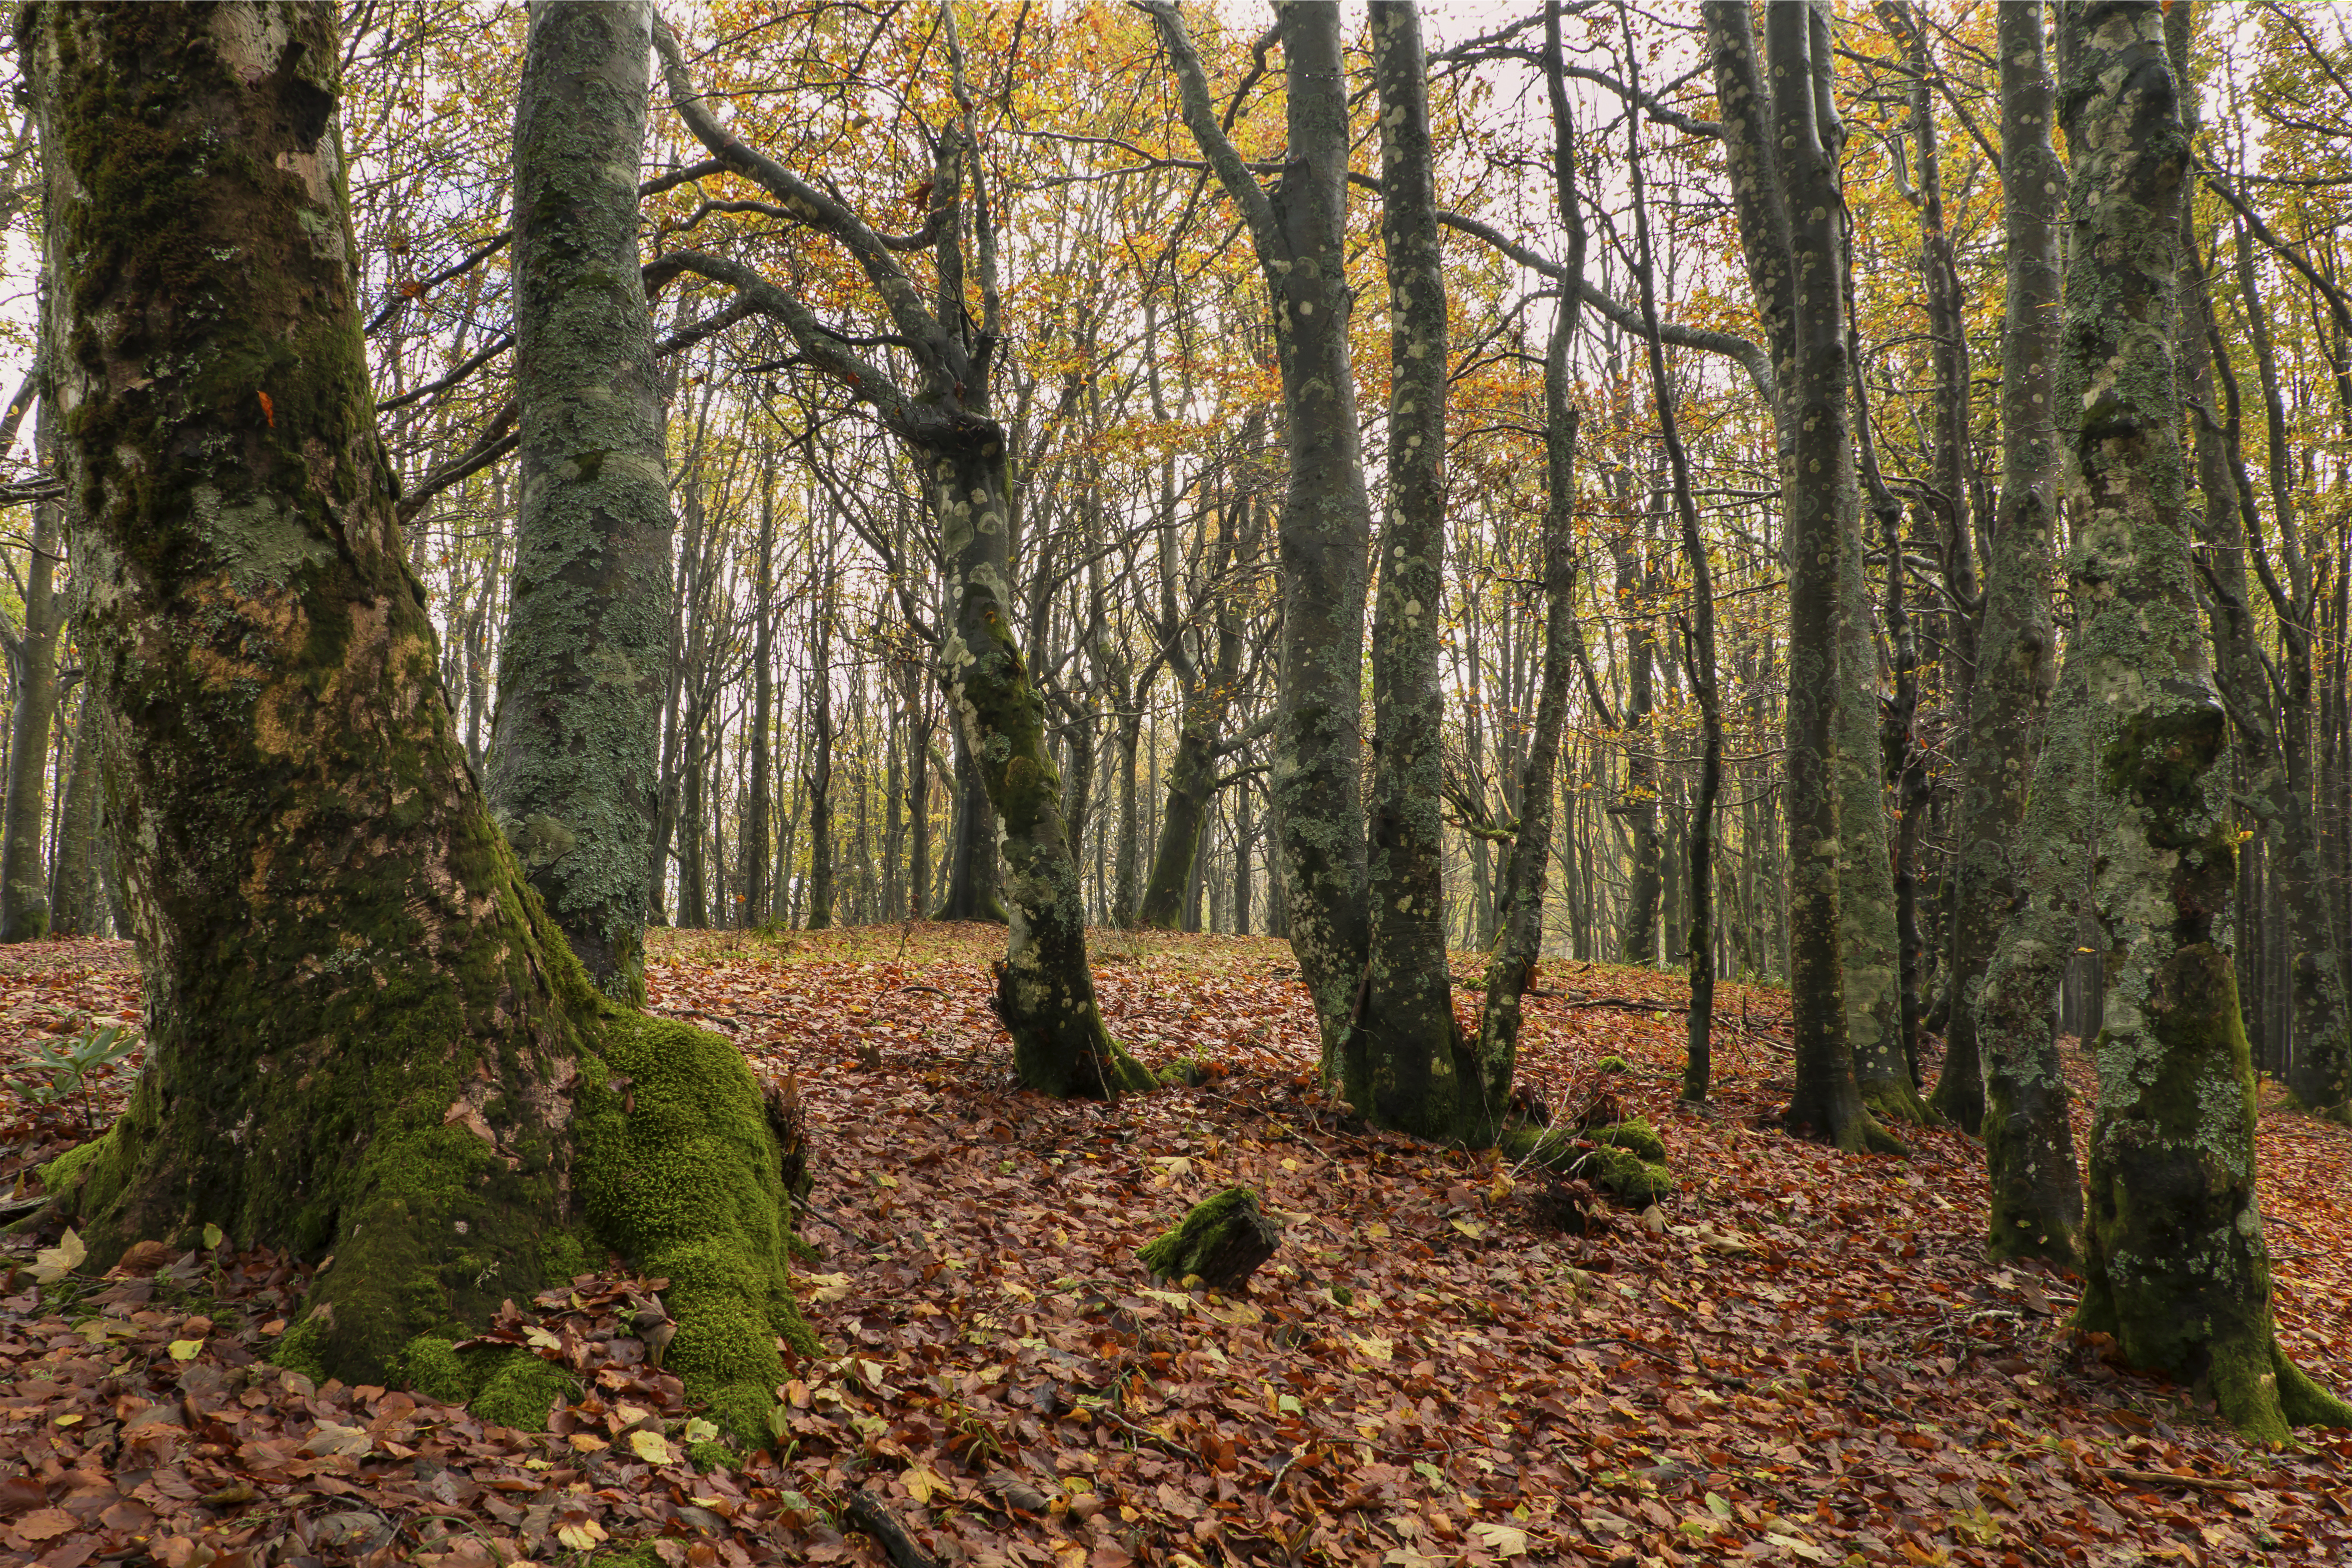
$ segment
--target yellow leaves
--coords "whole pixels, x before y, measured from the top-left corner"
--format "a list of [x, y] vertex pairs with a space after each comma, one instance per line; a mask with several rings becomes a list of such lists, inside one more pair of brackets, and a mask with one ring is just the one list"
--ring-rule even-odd
[[929, 1506], [932, 1498], [942, 1494], [952, 1495], [951, 1484], [943, 1477], [921, 1463], [911, 1464], [902, 1474], [900, 1479], [909, 1494], [919, 1505]]
[[608, 1532], [593, 1520], [584, 1518], [559, 1524], [555, 1532], [558, 1542], [573, 1551], [587, 1552], [609, 1538]]
[[1349, 1338], [1357, 1353], [1368, 1362], [1389, 1363], [1392, 1359], [1395, 1346], [1393, 1341], [1375, 1336], [1361, 1336], [1350, 1334]]
[[656, 1466], [668, 1466], [677, 1463], [678, 1455], [660, 1431], [641, 1428], [630, 1434], [628, 1439], [630, 1448], [640, 1459]]
[[204, 1341], [200, 1339], [184, 1339], [171, 1342], [167, 1348], [171, 1360], [184, 1363], [193, 1361], [204, 1349]]
[[607, 1439], [588, 1433], [573, 1433], [568, 1436], [569, 1446], [580, 1453], [595, 1453], [606, 1450], [611, 1445]]
[[46, 1285], [54, 1284], [74, 1271], [87, 1258], [87, 1246], [70, 1226], [65, 1232], [56, 1247], [38, 1249], [30, 1272], [37, 1282]]
[[1470, 1525], [1470, 1533], [1498, 1557], [1505, 1558], [1528, 1555], [1528, 1539], [1525, 1531], [1495, 1521], [1480, 1521]]
[[796, 1277], [795, 1287], [806, 1289], [811, 1300], [819, 1304], [829, 1304], [845, 1299], [852, 1292], [846, 1273], [829, 1273]]
[[1472, 1239], [1481, 1239], [1486, 1233], [1486, 1226], [1483, 1222], [1473, 1219], [1455, 1217], [1450, 1221], [1452, 1228]]

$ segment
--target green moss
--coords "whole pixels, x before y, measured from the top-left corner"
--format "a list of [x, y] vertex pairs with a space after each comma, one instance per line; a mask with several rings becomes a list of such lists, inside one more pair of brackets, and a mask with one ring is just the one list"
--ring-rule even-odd
[[[1561, 1175], [1582, 1177], [1609, 1193], [1617, 1203], [1633, 1207], [1644, 1207], [1675, 1190], [1675, 1179], [1664, 1161], [1665, 1150], [1654, 1129], [1643, 1119], [1637, 1119], [1577, 1135], [1517, 1124], [1505, 1130], [1498, 1143], [1507, 1159], [1521, 1163], [1533, 1163]], [[1579, 1138], [1591, 1140], [1596, 1146], [1589, 1150], [1579, 1147]]]
[[783, 1377], [779, 1338], [806, 1355], [822, 1348], [800, 1316], [789, 1284], [790, 1236], [780, 1159], [756, 1081], [739, 1050], [722, 1037], [665, 1020], [631, 1016], [614, 1024], [604, 1060], [584, 1065], [577, 1115], [582, 1194], [596, 1233], [649, 1275], [668, 1279], [665, 1300], [679, 1327], [664, 1363], [684, 1379], [689, 1395], [707, 1402], [722, 1430], [748, 1447], [767, 1445], [773, 1388]]
[[404, 1386], [445, 1404], [463, 1405], [474, 1398], [476, 1380], [450, 1340], [421, 1335], [411, 1342], [394, 1365], [394, 1375]]
[[1605, 1074], [1622, 1074], [1631, 1072], [1632, 1068], [1626, 1059], [1619, 1056], [1612, 1055], [1600, 1059], [1595, 1065], [1596, 1070]]
[[1666, 1152], [1662, 1139], [1654, 1127], [1645, 1118], [1635, 1118], [1597, 1130], [1591, 1134], [1597, 1142], [1633, 1152], [1644, 1161], [1664, 1162], [1666, 1158]]
[[107, 1142], [114, 1136], [110, 1131], [104, 1137], [78, 1146], [38, 1167], [37, 1174], [45, 1189], [53, 1194], [79, 1184], [84, 1175], [99, 1159]]
[[561, 1366], [520, 1348], [478, 1351], [484, 1365], [474, 1369], [478, 1391], [469, 1402], [470, 1411], [482, 1421], [525, 1431], [545, 1431], [552, 1405], [577, 1388], [576, 1380]]
[[1194, 1206], [1179, 1224], [1139, 1249], [1138, 1256], [1155, 1278], [1181, 1280], [1196, 1274], [1222, 1289], [1238, 1287], [1279, 1245], [1282, 1226], [1265, 1215], [1256, 1193], [1244, 1185], [1226, 1188]]
[[1162, 1087], [1195, 1087], [1206, 1081], [1209, 1076], [1206, 1069], [1197, 1058], [1189, 1056], [1175, 1058], [1159, 1069], [1155, 1079]]
[[736, 1451], [724, 1443], [713, 1440], [704, 1440], [688, 1444], [685, 1457], [698, 1473], [707, 1473], [715, 1469], [732, 1469], [740, 1464], [740, 1458]]
[[280, 1337], [268, 1357], [272, 1363], [285, 1370], [300, 1373], [317, 1382], [323, 1382], [328, 1374], [321, 1356], [329, 1336], [329, 1321], [320, 1314], [314, 1313]]
[[642, 1541], [622, 1550], [606, 1550], [588, 1559], [589, 1568], [667, 1568], [651, 1541]]

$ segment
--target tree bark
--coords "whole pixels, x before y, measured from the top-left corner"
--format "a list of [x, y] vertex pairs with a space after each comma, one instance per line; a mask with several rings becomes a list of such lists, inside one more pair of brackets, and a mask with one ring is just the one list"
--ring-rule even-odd
[[1454, 1016], [1444, 916], [1442, 782], [1444, 695], [1439, 678], [1445, 541], [1448, 350], [1446, 295], [1434, 194], [1425, 64], [1417, 0], [1371, 0], [1369, 16], [1381, 142], [1381, 183], [1391, 361], [1387, 497], [1372, 644], [1375, 774], [1366, 868], [1367, 955], [1360, 1012], [1343, 1046], [1343, 1078], [1349, 1100], [1381, 1124], [1445, 1140], [1498, 1125], [1503, 1104], [1481, 1104], [1483, 1080]]
[[337, 12], [330, 6], [38, 6], [20, 23], [48, 155], [52, 275], [75, 279], [51, 307], [85, 598], [79, 630], [93, 720], [108, 728], [110, 816], [145, 974], [147, 1061], [122, 1118], [104, 1138], [46, 1166], [43, 1180], [80, 1218], [99, 1264], [141, 1237], [194, 1247], [205, 1225], [322, 1265], [276, 1361], [356, 1383], [395, 1377], [417, 1338], [487, 1325], [499, 1306], [618, 1251], [672, 1280], [670, 1367], [743, 1438], [762, 1433], [781, 1366], [772, 1333], [814, 1350], [789, 1289], [780, 1157], [747, 1065], [719, 1038], [625, 1011], [594, 991], [485, 807], [446, 706], [423, 589], [406, 569], [389, 469], [368, 394], [339, 132]]
[[[35, 941], [48, 933], [51, 915], [42, 847], [47, 825], [50, 734], [57, 705], [57, 650], [66, 618], [64, 595], [56, 587], [56, 568], [65, 546], [65, 504], [58, 500], [37, 500], [34, 504], [22, 631], [8, 639], [16, 686], [11, 717], [4, 832], [0, 832], [0, 944]], [[56, 369], [49, 370], [50, 389], [41, 392], [36, 416], [37, 442], [53, 469], [57, 461]], [[70, 274], [59, 273], [60, 288], [74, 288]]]
[[744, 836], [744, 926], [757, 926], [769, 920], [772, 882], [771, 864], [772, 795], [770, 746], [773, 695], [772, 662], [774, 548], [775, 537], [772, 455], [763, 447], [760, 455], [761, 468], [761, 507], [754, 592], [753, 700], [748, 755], [749, 784]]
[[668, 654], [672, 528], [650, 314], [638, 265], [638, 175], [646, 115], [651, 0], [530, 6], [514, 140], [515, 393], [520, 414], [520, 507], [487, 789], [491, 807], [576, 953], [600, 988], [626, 1002], [641, 1000], [648, 855], [658, 783], [659, 709]]
[[810, 603], [813, 626], [810, 701], [811, 760], [805, 783], [810, 853], [806, 930], [821, 930], [832, 927], [835, 886], [833, 792], [835, 731], [830, 669], [834, 573], [831, 560], [820, 560], [815, 566], [817, 584]]
[[52, 872], [50, 900], [52, 932], [61, 936], [89, 936], [100, 930], [96, 850], [100, 809], [100, 773], [97, 726], [86, 697], [80, 716], [76, 721]]
[[2108, 942], [2098, 1110], [2092, 1129], [2081, 1328], [2111, 1333], [2131, 1363], [2209, 1384], [2225, 1418], [2255, 1440], [2283, 1441], [2296, 1423], [2352, 1424], [2352, 1407], [2318, 1389], [2279, 1349], [2270, 1310], [2270, 1265], [2255, 1190], [2254, 1085], [2230, 954], [2214, 940], [2234, 893], [2234, 839], [2228, 797], [2228, 724], [2213, 684], [2193, 590], [2169, 324], [2189, 150], [2158, 0], [2072, 0], [2063, 6], [2060, 111], [2073, 154], [2071, 192], [2079, 237], [2072, 248], [2059, 396], [2082, 420], [2063, 452], [2064, 491], [2077, 528], [2074, 571], [2084, 623], [2068, 654], [2092, 699], [2086, 748], [2098, 814], [2096, 903]]
[[1349, 331], [1353, 300], [1344, 274], [1348, 243], [1345, 195], [1350, 135], [1338, 7], [1314, 0], [1286, 0], [1276, 8], [1285, 58], [1289, 163], [1277, 193], [1266, 193], [1222, 131], [1199, 58], [1172, 3], [1145, 0], [1174, 59], [1184, 121], [1249, 229], [1269, 294], [1284, 403], [1288, 473], [1279, 527], [1282, 607], [1277, 742], [1270, 791], [1280, 846], [1287, 933], [1318, 1014], [1327, 1080], [1345, 1078], [1343, 1055], [1365, 969], [1366, 938], [1361, 713], [1370, 530]]
[[[1827, 13], [1810, 0], [1769, 10], [1769, 43], [1777, 87], [1772, 110], [1786, 195], [1793, 374], [1784, 376], [1793, 435], [1782, 484], [1790, 608], [1786, 734], [1790, 971], [1796, 1081], [1785, 1124], [1848, 1151], [1895, 1146], [1861, 1100], [1848, 1027], [1841, 917], [1840, 689], [1845, 672], [1847, 514], [1855, 494], [1850, 385], [1853, 366], [1843, 299], [1843, 264], [1835, 143], [1843, 138], [1829, 100], [1833, 68]], [[1744, 33], [1746, 6], [1715, 6], [1708, 14], [1736, 9]]]

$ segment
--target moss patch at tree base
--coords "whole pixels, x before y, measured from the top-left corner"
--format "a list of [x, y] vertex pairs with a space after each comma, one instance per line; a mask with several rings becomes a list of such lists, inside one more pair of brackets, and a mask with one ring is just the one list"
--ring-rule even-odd
[[1863, 1102], [1880, 1121], [1901, 1121], [1922, 1127], [1941, 1127], [1945, 1120], [1911, 1084], [1899, 1080], [1868, 1082], [1860, 1086]]

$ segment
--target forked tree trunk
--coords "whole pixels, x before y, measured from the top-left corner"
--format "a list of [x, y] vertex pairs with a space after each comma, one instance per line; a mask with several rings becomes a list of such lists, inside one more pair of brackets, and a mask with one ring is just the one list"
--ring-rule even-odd
[[638, 266], [638, 172], [647, 104], [651, 0], [575, 5], [541, 2], [530, 7], [514, 141], [516, 394], [520, 411], [520, 492], [513, 580], [500, 654], [499, 712], [489, 755], [488, 799], [538, 890], [597, 985], [622, 1001], [641, 1001], [650, 838], [658, 790], [659, 710], [670, 647], [671, 527], [659, 378], [653, 361], [651, 319]]
[[407, 571], [362, 347], [341, 141], [336, 9], [234, 5], [36, 8], [22, 35], [48, 157], [48, 249], [58, 277], [58, 398], [69, 415], [65, 477], [85, 503], [73, 541], [88, 583], [80, 629], [92, 721], [109, 727], [114, 838], [145, 973], [147, 1062], [114, 1129], [43, 1172], [103, 1263], [142, 1237], [194, 1246], [205, 1225], [324, 1264], [276, 1360], [359, 1384], [394, 1376], [416, 1337], [487, 1325], [499, 1306], [619, 1251], [672, 1281], [669, 1366], [744, 1440], [762, 1440], [781, 1364], [769, 1329], [814, 1350], [790, 1293], [781, 1159], [748, 1067], [724, 1040], [620, 1009], [593, 988], [485, 807], [446, 704], [423, 589]]
[[2061, 115], [2072, 153], [2077, 237], [2071, 257], [2058, 405], [2082, 416], [2064, 453], [2064, 489], [2077, 529], [2074, 570], [2083, 622], [2068, 652], [2068, 681], [2079, 664], [2091, 721], [2084, 752], [2096, 804], [2096, 902], [2108, 943], [2098, 1107], [2092, 1129], [2081, 1328], [2112, 1334], [2130, 1363], [2208, 1383], [2226, 1419], [2256, 1440], [2283, 1441], [2297, 1423], [2352, 1424], [2352, 1407], [2319, 1389], [2280, 1350], [2271, 1314], [2270, 1264], [2256, 1194], [2254, 1084], [2230, 953], [2216, 940], [2234, 893], [2234, 831], [2229, 797], [2228, 723], [2213, 684], [2193, 584], [2178, 391], [2168, 350], [2180, 207], [2191, 160], [2158, 0], [2076, 1], [2063, 6]]

